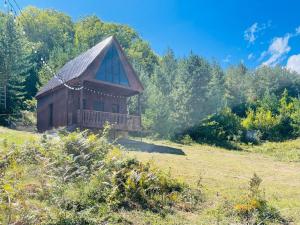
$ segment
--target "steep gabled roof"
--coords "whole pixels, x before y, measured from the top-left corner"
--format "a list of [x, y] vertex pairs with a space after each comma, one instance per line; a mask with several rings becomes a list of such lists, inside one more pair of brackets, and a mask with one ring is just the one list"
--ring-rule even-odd
[[[90, 49], [76, 57], [67, 63], [60, 69], [56, 75], [56, 76], [60, 78], [65, 82], [71, 81], [72, 80], [81, 76], [95, 60], [106, 48], [108, 46], [115, 42], [118, 46], [119, 45], [116, 40], [113, 36], [110, 36], [99, 43]], [[61, 81], [55, 77], [52, 77], [47, 84], [43, 86], [37, 94], [36, 97], [45, 93], [57, 87], [62, 85]], [[133, 70], [131, 66], [130, 67], [134, 75], [138, 82], [141, 84], [137, 76]], [[122, 52], [123, 53], [122, 49], [120, 49]]]

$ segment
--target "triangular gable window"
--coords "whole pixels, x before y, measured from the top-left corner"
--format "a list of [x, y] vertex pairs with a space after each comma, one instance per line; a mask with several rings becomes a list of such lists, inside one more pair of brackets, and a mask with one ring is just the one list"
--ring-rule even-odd
[[96, 75], [96, 79], [108, 82], [126, 86], [130, 86], [122, 63], [116, 48], [113, 44], [108, 50], [104, 58]]

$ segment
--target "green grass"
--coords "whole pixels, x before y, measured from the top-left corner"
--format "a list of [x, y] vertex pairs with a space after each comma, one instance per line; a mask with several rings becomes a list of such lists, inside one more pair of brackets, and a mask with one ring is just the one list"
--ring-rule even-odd
[[275, 159], [282, 161], [291, 162], [300, 162], [300, 139], [295, 139], [297, 140], [292, 140], [281, 142], [266, 142], [260, 145], [248, 146], [244, 145], [243, 144], [242, 149], [247, 150], [253, 152], [260, 153], [271, 156]]
[[[133, 211], [124, 211], [118, 212], [122, 217], [135, 222], [132, 224], [218, 224], [228, 224], [233, 221], [226, 220], [223, 214], [223, 206], [226, 199], [233, 201], [239, 198], [246, 193], [249, 180], [255, 171], [263, 180], [262, 187], [265, 192], [266, 197], [270, 204], [280, 210], [285, 217], [292, 218], [295, 224], [300, 224], [300, 167], [299, 158], [300, 140], [295, 140], [278, 143], [266, 143], [259, 146], [241, 146], [246, 151], [232, 151], [216, 147], [206, 145], [194, 144], [190, 146], [186, 146], [166, 141], [155, 141], [149, 140], [142, 140], [146, 143], [150, 143], [152, 147], [159, 146], [161, 151], [165, 147], [181, 150], [184, 154], [155, 153], [132, 151], [127, 152], [128, 156], [133, 156], [142, 161], [153, 161], [157, 167], [171, 172], [171, 175], [180, 179], [191, 185], [195, 185], [200, 177], [206, 197], [206, 201], [203, 205], [201, 210], [197, 212], [177, 212], [174, 214], [163, 216], [149, 212]], [[0, 149], [5, 140], [10, 143], [20, 144], [29, 139], [34, 139], [40, 136], [34, 133], [17, 131], [0, 127]]]
[[[194, 144], [190, 146], [186, 146], [165, 141], [161, 141], [145, 140], [148, 143], [181, 149], [186, 155], [154, 153], [131, 151], [127, 154], [134, 156], [143, 161], [152, 161], [159, 167], [166, 170], [170, 170], [172, 175], [180, 178], [190, 184], [195, 184], [201, 176], [207, 198], [207, 208], [196, 215], [188, 216], [192, 219], [191, 223], [197, 223], [205, 220], [208, 224], [217, 222], [212, 218], [211, 214], [216, 213], [218, 209], [216, 198], [222, 201], [225, 199], [234, 200], [240, 197], [247, 189], [249, 180], [255, 172], [263, 179], [262, 186], [266, 194], [267, 199], [271, 205], [279, 209], [284, 216], [292, 218], [296, 224], [300, 224], [300, 163], [292, 162], [283, 162], [276, 159], [277, 157], [281, 159], [283, 158], [274, 153], [282, 149], [286, 152], [293, 152], [300, 144], [300, 140], [290, 141], [283, 143], [267, 143], [258, 147], [247, 147], [247, 151], [231, 151], [216, 147], [205, 145]], [[265, 154], [276, 156], [276, 158], [264, 155]], [[255, 152], [263, 152], [264, 154], [253, 153]], [[286, 159], [292, 158], [288, 155]], [[270, 150], [270, 154], [265, 152]]]
[[19, 131], [2, 127], [0, 127], [0, 146], [3, 145], [3, 142], [19, 144], [23, 144], [25, 141], [30, 140], [37, 138], [38, 138], [39, 135], [35, 133], [23, 131]]

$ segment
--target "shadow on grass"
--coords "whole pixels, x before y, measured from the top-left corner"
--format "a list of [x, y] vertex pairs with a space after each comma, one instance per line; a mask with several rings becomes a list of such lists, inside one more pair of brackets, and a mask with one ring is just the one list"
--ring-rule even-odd
[[239, 151], [243, 150], [238, 144], [233, 142], [227, 141], [214, 141], [216, 142], [208, 141], [200, 141], [197, 143], [201, 144], [205, 144], [209, 145], [223, 148], [227, 150], [235, 151]]
[[153, 153], [172, 154], [181, 155], [185, 155], [185, 154], [181, 149], [165, 146], [158, 145], [146, 143], [144, 142], [126, 139], [121, 139], [116, 142], [126, 148], [127, 150], [132, 151], [136, 151]]

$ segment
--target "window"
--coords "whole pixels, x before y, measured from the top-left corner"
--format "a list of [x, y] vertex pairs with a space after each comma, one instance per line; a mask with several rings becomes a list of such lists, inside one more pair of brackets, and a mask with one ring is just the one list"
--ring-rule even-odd
[[86, 99], [83, 99], [83, 109], [87, 109], [87, 103]]
[[98, 111], [104, 111], [104, 102], [96, 100], [96, 101], [93, 102], [93, 110]]
[[123, 65], [121, 61], [117, 50], [115, 46], [113, 45], [107, 52], [104, 58], [96, 75], [96, 79], [101, 80], [108, 82], [122, 85], [127, 86], [129, 86], [129, 83]]
[[117, 104], [112, 104], [112, 113], [119, 113], [119, 105]]
[[49, 121], [48, 119], [49, 123], [49, 127], [53, 127], [53, 103], [49, 104]]

